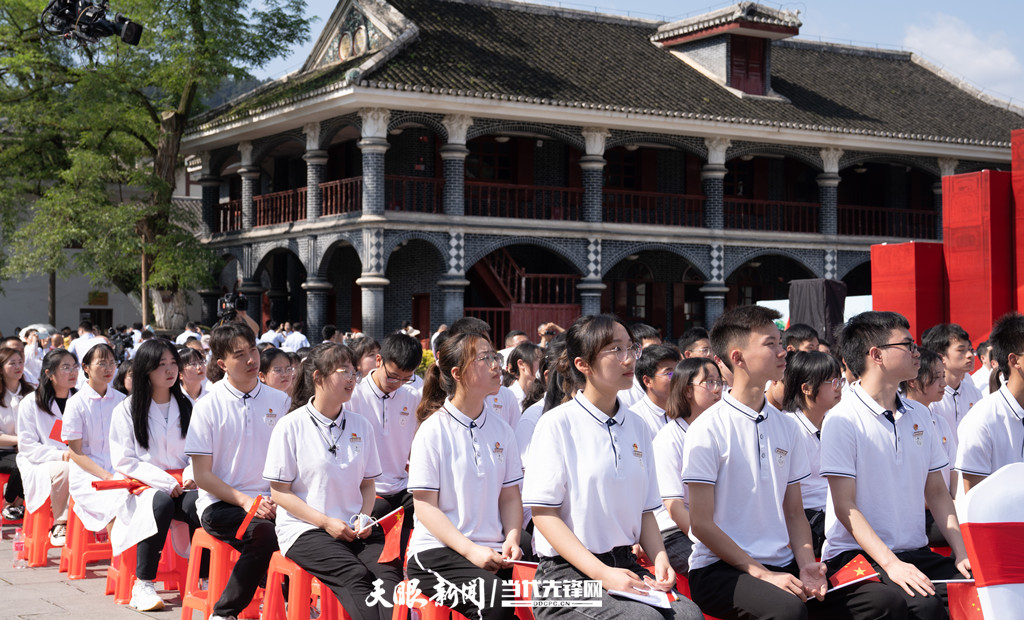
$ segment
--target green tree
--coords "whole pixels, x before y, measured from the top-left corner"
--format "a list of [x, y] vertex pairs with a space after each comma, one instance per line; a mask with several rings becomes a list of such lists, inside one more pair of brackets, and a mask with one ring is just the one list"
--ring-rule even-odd
[[[145, 27], [140, 45], [132, 48], [113, 37], [71, 51], [56, 38], [41, 36], [37, 20], [47, 0], [6, 0], [0, 10], [0, 165], [6, 180], [0, 183], [0, 222], [13, 249], [5, 275], [76, 270], [141, 297], [144, 321], [149, 321], [149, 302], [154, 306], [157, 323], [169, 327], [183, 321], [184, 291], [207, 284], [216, 258], [195, 239], [196, 217], [172, 205], [171, 195], [181, 163], [180, 144], [188, 119], [200, 110], [200, 100], [227, 80], [250, 79], [250, 69], [261, 67], [309, 36], [304, 0], [184, 0], [176, 2], [125, 0], [113, 7]], [[66, 247], [83, 248], [71, 264], [64, 255]], [[26, 222], [11, 233], [11, 226], [20, 216]]]

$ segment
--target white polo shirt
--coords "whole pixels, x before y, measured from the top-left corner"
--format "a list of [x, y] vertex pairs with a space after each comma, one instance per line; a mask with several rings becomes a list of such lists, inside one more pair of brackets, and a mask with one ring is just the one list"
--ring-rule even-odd
[[530, 445], [536, 426], [544, 412], [544, 402], [542, 398], [541, 400], [527, 408], [523, 413], [518, 424], [514, 430], [522, 459], [525, 465], [527, 459], [526, 455]]
[[[523, 495], [523, 505], [557, 508], [558, 515], [588, 550], [595, 554], [608, 552], [617, 547], [639, 543], [642, 513], [655, 511], [661, 504], [649, 431], [644, 423], [619, 399], [616, 416], [609, 418], [578, 392], [573, 399], [547, 412], [540, 418], [533, 435], [527, 461]], [[541, 532], [535, 530], [534, 543], [537, 555], [553, 558], [557, 553]]]
[[502, 386], [496, 394], [485, 397], [485, 408], [490, 410], [500, 417], [513, 429], [515, 429], [521, 417], [521, 408], [518, 400], [515, 395], [509, 388]]
[[1005, 385], [975, 406], [960, 427], [959, 444], [955, 464], [957, 470], [966, 474], [989, 476], [1005, 465], [1024, 461], [1024, 411]]
[[520, 411], [522, 411], [522, 403], [526, 397], [526, 393], [518, 382], [519, 381], [513, 381], [508, 387], [508, 388], [516, 398], [519, 406]]
[[669, 421], [664, 409], [658, 406], [652, 402], [646, 393], [643, 398], [632, 406], [630, 410], [638, 415], [650, 431], [652, 438], [656, 436], [659, 432]]
[[945, 388], [942, 400], [931, 404], [929, 408], [934, 413], [944, 418], [953, 432], [954, 436], [958, 435], [959, 424], [974, 405], [982, 401], [983, 395], [966, 374], [959, 387], [955, 390], [947, 385]]
[[[362, 511], [362, 495], [359, 487], [363, 480], [377, 478], [381, 472], [373, 429], [369, 422], [358, 414], [344, 410], [335, 421], [325, 417], [310, 403], [295, 410], [276, 425], [272, 434], [263, 476], [267, 481], [289, 483], [294, 494], [313, 509], [347, 523]], [[281, 553], [286, 555], [289, 548], [300, 535], [318, 527], [293, 515], [282, 507], [277, 512], [275, 527]]]
[[828, 489], [828, 482], [820, 473], [820, 432], [801, 410], [797, 412], [784, 412], [786, 416], [797, 422], [803, 430], [802, 436], [806, 450], [809, 464], [810, 474], [807, 478], [801, 481], [801, 492], [804, 508], [823, 511], [826, 505]]
[[408, 482], [408, 473], [406, 469], [413, 440], [417, 427], [416, 410], [420, 401], [420, 395], [407, 384], [388, 394], [384, 394], [372, 379], [375, 369], [358, 383], [346, 407], [364, 417], [372, 427], [379, 459], [383, 472], [375, 481], [377, 494], [391, 495], [406, 489]]
[[261, 335], [259, 342], [262, 343], [268, 343], [273, 345], [278, 348], [281, 346], [285, 339], [284, 335], [277, 331], [269, 330]]
[[[858, 385], [826, 417], [823, 425], [821, 451], [821, 474], [826, 477], [837, 476], [857, 479], [855, 500], [857, 507], [883, 542], [896, 553], [927, 546], [925, 527], [925, 483], [930, 472], [942, 470], [948, 463], [936, 426], [932, 424], [930, 414], [920, 403], [897, 398], [897, 411], [891, 412], [895, 425], [885, 417], [886, 410], [877, 403]], [[833, 501], [826, 505], [826, 539], [821, 556], [827, 560], [849, 550], [861, 548], [850, 532], [837, 520]]]
[[87, 383], [83, 388], [68, 399], [62, 420], [61, 438], [66, 442], [77, 439], [82, 439], [82, 452], [107, 472], [113, 472], [109, 442], [109, 430], [114, 409], [127, 396], [111, 387], [107, 388], [105, 395], [101, 396]]
[[[196, 402], [186, 437], [185, 452], [190, 456], [212, 456], [212, 473], [234, 489], [251, 497], [258, 495], [269, 497], [269, 483], [262, 477], [272, 430], [277, 421], [284, 417], [290, 407], [290, 397], [285, 393], [259, 382], [251, 392], [243, 393], [234, 388], [226, 378], [211, 387], [208, 395]], [[201, 488], [197, 500], [197, 509], [200, 515], [211, 505], [222, 500]]]
[[970, 375], [970, 379], [983, 395], [989, 394], [990, 374], [993, 369], [983, 365], [981, 368]]
[[689, 424], [680, 417], [668, 422], [654, 437], [652, 441], [658, 483], [662, 504], [654, 513], [662, 532], [678, 527], [664, 506], [664, 500], [681, 499], [689, 509], [687, 488], [682, 479], [683, 449]]
[[619, 400], [628, 407], [630, 408], [642, 399], [646, 395], [646, 391], [641, 383], [634, 377], [632, 387], [626, 390], [620, 391], [618, 395]]
[[287, 352], [295, 352], [302, 348], [311, 346], [306, 336], [302, 332], [293, 331], [285, 338], [280, 347], [283, 350]]
[[[783, 509], [783, 500], [787, 487], [809, 477], [810, 469], [800, 427], [766, 401], [761, 412], [752, 410], [727, 393], [721, 400], [706, 411], [690, 425], [684, 446], [682, 479], [686, 483], [713, 484], [715, 498], [714, 521], [736, 544], [755, 560], [773, 566], [786, 566], [794, 559]], [[704, 543], [697, 541], [689, 562], [691, 571], [711, 565], [720, 559]]]
[[[409, 490], [437, 491], [438, 506], [455, 528], [473, 542], [500, 552], [504, 541], [499, 505], [499, 494], [503, 488], [516, 485], [522, 480], [522, 467], [513, 431], [505, 422], [485, 407], [476, 420], [472, 420], [446, 400], [443, 406], [422, 423], [413, 443], [410, 459]], [[445, 546], [422, 525], [417, 516], [408, 551], [409, 558], [420, 552]]]

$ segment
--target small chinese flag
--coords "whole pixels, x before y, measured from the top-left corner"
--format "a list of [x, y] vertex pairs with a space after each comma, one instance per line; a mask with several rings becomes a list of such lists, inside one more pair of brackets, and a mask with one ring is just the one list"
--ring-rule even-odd
[[235, 538], [238, 540], [242, 540], [248, 527], [256, 513], [263, 499], [261, 495], [257, 495], [247, 513], [236, 533]]
[[833, 590], [863, 581], [879, 581], [877, 572], [864, 557], [861, 553], [828, 579]]
[[67, 443], [63, 441], [61, 434], [62, 432], [62, 420], [59, 419], [55, 421], [48, 438], [58, 442]]
[[385, 544], [379, 558], [379, 563], [385, 563], [390, 562], [401, 557], [401, 537], [402, 525], [404, 518], [404, 508], [401, 507], [382, 518], [377, 523], [385, 533]]
[[950, 620], [983, 620], [983, 615], [978, 593], [975, 583], [947, 583], [949, 603]]

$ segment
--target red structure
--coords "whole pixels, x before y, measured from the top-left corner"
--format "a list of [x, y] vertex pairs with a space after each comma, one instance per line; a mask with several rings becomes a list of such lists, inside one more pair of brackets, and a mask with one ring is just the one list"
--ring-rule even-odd
[[940, 322], [958, 323], [971, 334], [975, 345], [985, 340], [994, 321], [1010, 310], [1024, 311], [1024, 202], [1024, 129], [1012, 133], [1012, 172], [987, 171], [943, 177], [943, 243], [913, 243], [872, 246], [872, 292], [874, 309], [898, 311], [909, 319], [913, 336], [918, 340], [925, 329]]

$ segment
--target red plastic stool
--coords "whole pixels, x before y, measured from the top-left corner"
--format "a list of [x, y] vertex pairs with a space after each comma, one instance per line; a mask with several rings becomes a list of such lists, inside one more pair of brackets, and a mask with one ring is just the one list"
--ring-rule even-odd
[[[308, 620], [310, 615], [310, 607], [313, 596], [312, 589], [313, 577], [293, 561], [285, 557], [278, 551], [273, 554], [268, 568], [262, 620]], [[288, 579], [287, 611], [282, 588], [285, 577]], [[322, 603], [327, 599], [321, 598]], [[326, 620], [325, 616], [320, 616]]]
[[[4, 474], [0, 473], [0, 495], [9, 482], [10, 474]], [[15, 520], [11, 520], [5, 519], [0, 512], [0, 527], [7, 525], [11, 525], [15, 524], [22, 523], [24, 519]]]
[[75, 580], [85, 578], [86, 565], [90, 562], [111, 560], [112, 556], [111, 547], [109, 540], [97, 541], [96, 534], [86, 529], [80, 518], [74, 512], [74, 503], [72, 499], [69, 504], [69, 516], [66, 542], [61, 552], [59, 572], [68, 572], [68, 579]]
[[49, 540], [49, 531], [53, 524], [53, 517], [50, 500], [48, 497], [43, 505], [36, 511], [27, 513], [24, 521], [23, 528], [26, 537], [25, 546], [27, 554], [28, 567], [38, 567], [47, 565], [47, 551], [53, 547]]
[[[205, 620], [212, 614], [213, 608], [225, 588], [235, 563], [241, 554], [228, 544], [214, 538], [202, 529], [198, 529], [194, 534], [192, 540], [184, 590], [182, 594], [181, 620], [191, 620], [193, 610], [199, 611]], [[208, 587], [205, 591], [199, 588], [201, 559], [203, 550], [208, 550], [210, 559]], [[258, 590], [251, 603], [239, 614], [238, 618], [260, 618], [261, 595]]]
[[[135, 545], [119, 555], [112, 558], [110, 570], [108, 569], [105, 594], [115, 594], [115, 603], [123, 605], [129, 604], [133, 587], [136, 580], [137, 556], [137, 549]], [[161, 555], [156, 577], [154, 581], [163, 583], [165, 590], [176, 590], [183, 593], [189, 561], [178, 555], [174, 548], [170, 533], [168, 533]]]

